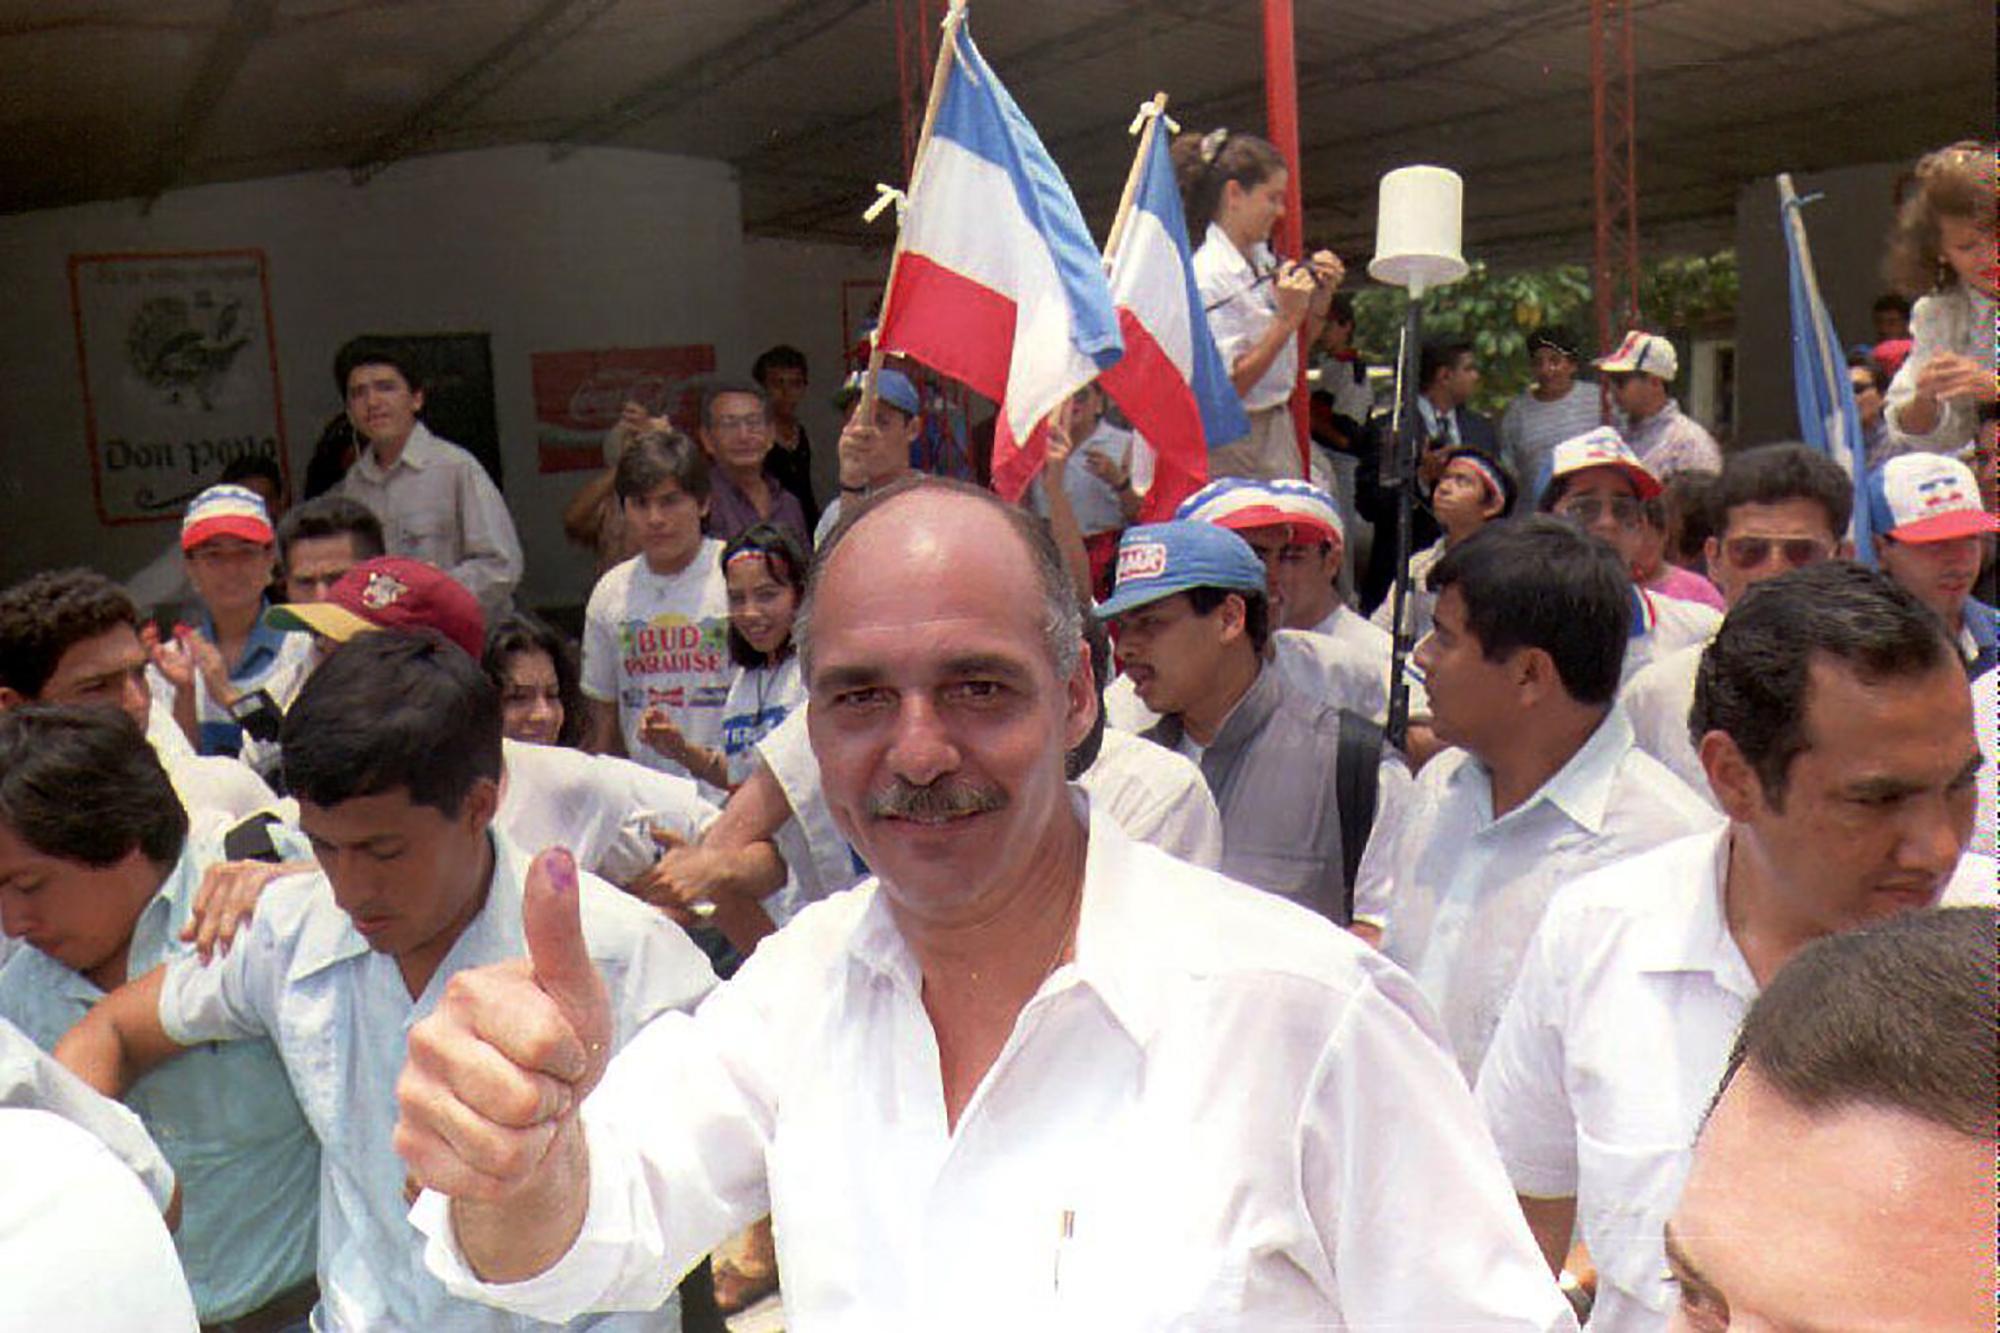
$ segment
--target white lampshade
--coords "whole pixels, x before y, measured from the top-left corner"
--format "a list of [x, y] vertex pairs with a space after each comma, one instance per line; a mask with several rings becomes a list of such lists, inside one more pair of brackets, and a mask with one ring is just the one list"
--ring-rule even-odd
[[1457, 281], [1469, 271], [1461, 253], [1463, 181], [1455, 172], [1441, 167], [1418, 165], [1393, 170], [1383, 177], [1379, 186], [1377, 249], [1367, 268], [1371, 276], [1380, 282], [1407, 287], [1416, 292]]

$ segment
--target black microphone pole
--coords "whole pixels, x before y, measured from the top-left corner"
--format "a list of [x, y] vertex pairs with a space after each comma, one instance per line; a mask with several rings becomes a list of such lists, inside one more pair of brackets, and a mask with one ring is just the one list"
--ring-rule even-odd
[[1395, 489], [1396, 557], [1391, 595], [1393, 643], [1386, 739], [1399, 750], [1406, 752], [1410, 702], [1406, 666], [1415, 643], [1408, 608], [1411, 591], [1410, 569], [1418, 466], [1424, 431], [1416, 400], [1421, 330], [1421, 295], [1409, 292], [1398, 351], [1391, 428], [1380, 449], [1380, 482]]

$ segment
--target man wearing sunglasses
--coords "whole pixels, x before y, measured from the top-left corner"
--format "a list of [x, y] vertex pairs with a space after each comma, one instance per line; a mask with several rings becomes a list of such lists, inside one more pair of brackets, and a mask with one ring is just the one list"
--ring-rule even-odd
[[[1629, 577], [1634, 576], [1645, 540], [1642, 505], [1662, 493], [1662, 483], [1637, 457], [1615, 429], [1602, 427], [1558, 444], [1550, 455], [1550, 476], [1542, 492], [1539, 509], [1570, 521], [1616, 550]], [[1649, 664], [1683, 648], [1706, 643], [1722, 619], [1711, 607], [1678, 598], [1656, 595], [1641, 588], [1633, 578], [1633, 623], [1624, 658], [1621, 686]]]
[[[1776, 444], [1735, 453], [1725, 463], [1716, 495], [1717, 533], [1706, 542], [1708, 574], [1732, 608], [1752, 585], [1796, 568], [1852, 553], [1844, 537], [1852, 511], [1853, 489], [1842, 469], [1830, 457], [1801, 444]], [[1621, 697], [1641, 749], [1663, 763], [1705, 799], [1715, 800], [1686, 727], [1705, 640], [1661, 657], [1630, 678]]]

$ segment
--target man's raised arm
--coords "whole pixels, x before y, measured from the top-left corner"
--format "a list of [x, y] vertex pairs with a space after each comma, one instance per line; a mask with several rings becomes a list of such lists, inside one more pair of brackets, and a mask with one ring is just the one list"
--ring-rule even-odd
[[465, 1262], [485, 1283], [513, 1283], [544, 1273], [568, 1252], [582, 1229], [589, 1197], [589, 1163], [578, 1108], [607, 1065], [614, 1026], [608, 992], [587, 952], [581, 926], [577, 869], [568, 852], [557, 848], [535, 858], [524, 887], [523, 923], [529, 957], [453, 975], [435, 1012], [411, 1030], [407, 1062], [397, 1090], [399, 1114], [394, 1143], [420, 1185], [451, 1198], [452, 1229]]
[[54, 1057], [98, 1092], [119, 1100], [139, 1077], [188, 1049], [168, 1036], [159, 1017], [160, 999], [166, 969], [162, 965], [110, 993], [57, 1042]]

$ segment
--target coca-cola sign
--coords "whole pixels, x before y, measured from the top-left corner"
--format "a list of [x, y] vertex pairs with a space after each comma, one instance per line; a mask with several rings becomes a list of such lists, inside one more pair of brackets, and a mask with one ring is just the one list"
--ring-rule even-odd
[[603, 465], [603, 440], [628, 402], [637, 402], [651, 416], [668, 416], [685, 429], [693, 427], [700, 378], [713, 374], [716, 364], [713, 346], [705, 345], [534, 353], [531, 359], [540, 467], [542, 473], [595, 468]]

